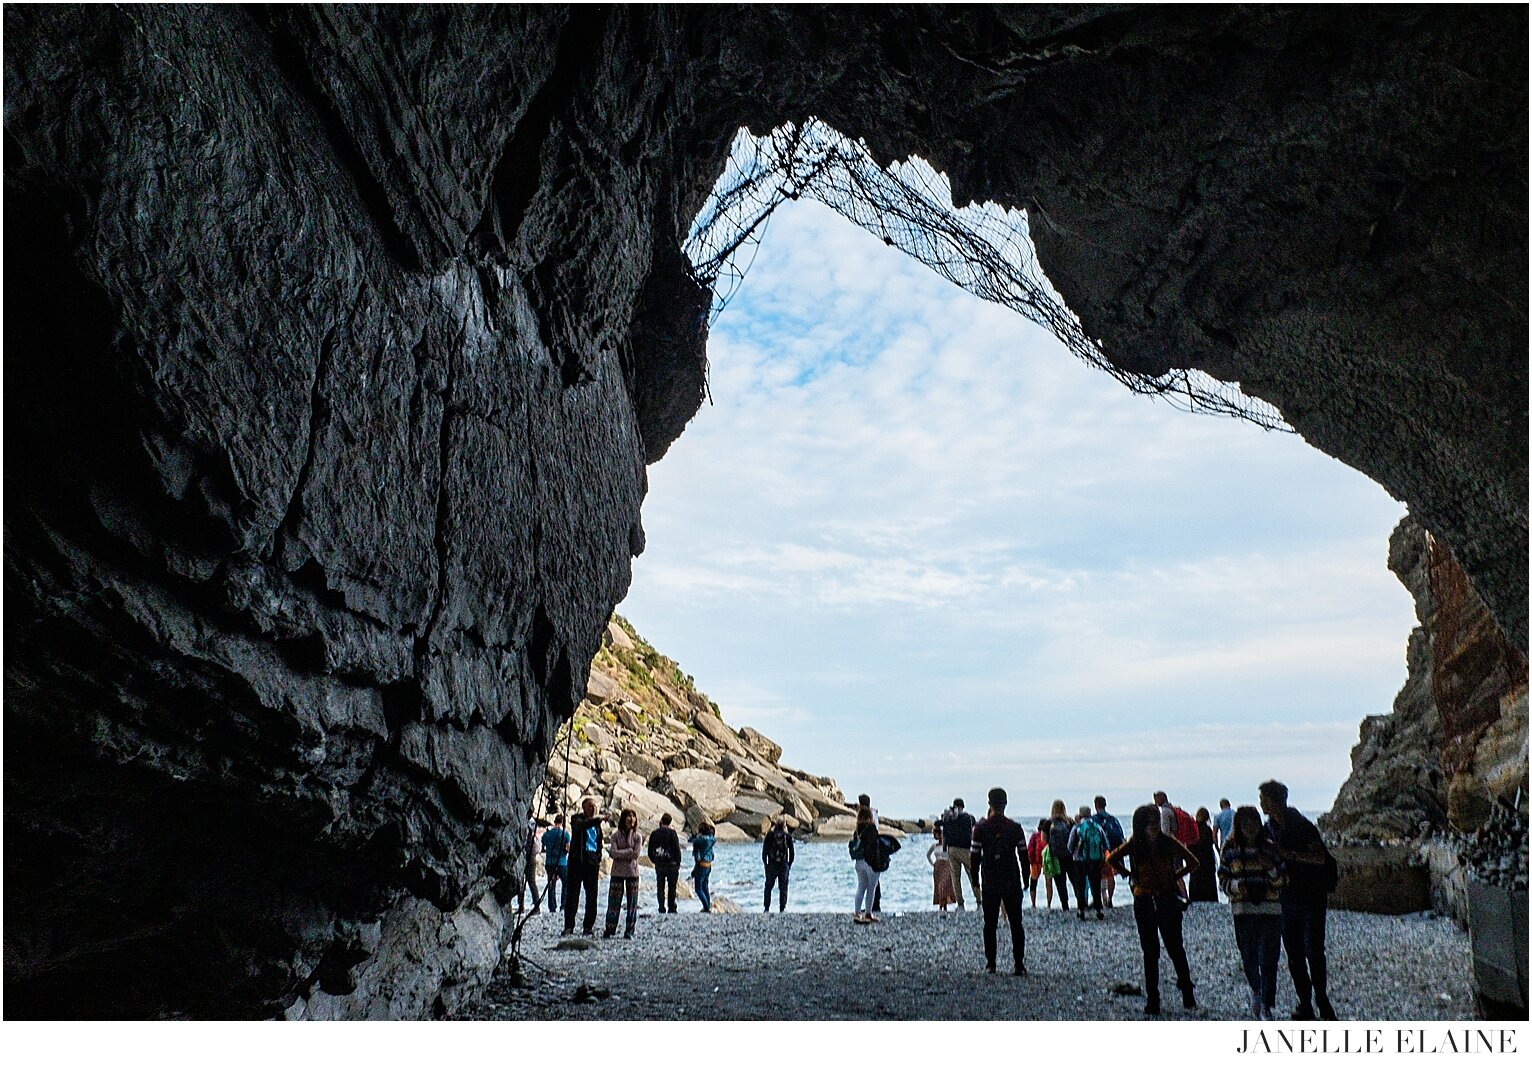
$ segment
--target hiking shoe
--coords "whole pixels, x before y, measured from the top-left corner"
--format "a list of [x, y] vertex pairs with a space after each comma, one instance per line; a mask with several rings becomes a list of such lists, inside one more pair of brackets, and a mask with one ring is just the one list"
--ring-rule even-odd
[[1143, 1010], [1145, 1015], [1156, 1016], [1161, 1015], [1161, 1005], [1157, 996], [1147, 999]]
[[1294, 1021], [1314, 1021], [1316, 1018], [1312, 1007], [1307, 1003], [1300, 1003], [1291, 1014], [1290, 1018]]
[[574, 935], [574, 931], [572, 927], [563, 930], [561, 936], [566, 937], [571, 937]]
[[1188, 1010], [1194, 1010], [1197, 1006], [1191, 987], [1181, 990], [1183, 1007]]
[[1315, 1000], [1320, 1020], [1325, 1021], [1337, 1021], [1337, 1017], [1333, 1007], [1326, 994], [1316, 991]]
[[991, 974], [996, 974], [996, 963], [987, 963], [985, 966], [986, 973]]
[[1097, 910], [1096, 915], [1097, 919], [1104, 921], [1105, 917], [1104, 912], [1100, 910]]
[[1078, 917], [1080, 921], [1084, 921], [1086, 918], [1085, 912], [1082, 910], [1078, 912]]
[[1027, 976], [1029, 973], [1024, 963], [1016, 966], [1013, 972], [1014, 976]]

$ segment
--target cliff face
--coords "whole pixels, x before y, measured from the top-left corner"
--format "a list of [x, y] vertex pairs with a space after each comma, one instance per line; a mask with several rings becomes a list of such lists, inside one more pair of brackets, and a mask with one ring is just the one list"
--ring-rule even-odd
[[1353, 771], [1320, 826], [1337, 836], [1368, 840], [1416, 839], [1434, 831], [1476, 832], [1486, 827], [1496, 807], [1526, 806], [1527, 784], [1527, 661], [1506, 639], [1448, 550], [1408, 516], [1391, 537], [1389, 565], [1414, 596], [1420, 625], [1409, 637], [1408, 678], [1395, 702], [1392, 716], [1372, 716], [1362, 723], [1360, 743], [1352, 751]]
[[6, 553], [6, 995], [10, 1016], [417, 1016], [448, 1009], [482, 982], [505, 942], [504, 903], [519, 863], [519, 826], [641, 546], [644, 463], [659, 458], [703, 396], [706, 302], [676, 249], [739, 127], [818, 115], [888, 158], [917, 151], [952, 175], [956, 192], [1030, 208], [1043, 264], [1088, 329], [1125, 367], [1198, 366], [1272, 401], [1312, 443], [1380, 480], [1450, 549], [1517, 649], [1526, 646], [1526, 11], [1519, 9], [878, 8], [89, 8], [9, 6], [5, 9], [8, 431]]
[[704, 820], [714, 823], [721, 842], [760, 838], [772, 817], [784, 816], [794, 834], [808, 835], [830, 820], [855, 815], [833, 780], [780, 765], [781, 747], [751, 727], [729, 728], [719, 708], [701, 692], [675, 661], [658, 653], [619, 615], [609, 624], [591, 668], [585, 698], [555, 740], [544, 780], [531, 805], [537, 814], [576, 810], [583, 796], [594, 796], [603, 811], [635, 810], [645, 831], [669, 813], [678, 831], [693, 830]]

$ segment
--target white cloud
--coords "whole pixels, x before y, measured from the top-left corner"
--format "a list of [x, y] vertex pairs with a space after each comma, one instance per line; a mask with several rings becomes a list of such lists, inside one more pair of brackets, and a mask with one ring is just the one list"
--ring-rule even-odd
[[[976, 300], [813, 204], [779, 211], [743, 288], [715, 326], [710, 348], [712, 398], [663, 461], [652, 468], [644, 518], [649, 542], [623, 610], [656, 646], [680, 660], [738, 725], [765, 714], [800, 767], [837, 776], [882, 774], [888, 757], [920, 751], [919, 742], [959, 732], [1000, 741], [1043, 738], [1098, 752], [1147, 717], [1182, 735], [1204, 723], [1269, 718], [1315, 723], [1314, 731], [1291, 733], [1326, 805], [1346, 772], [1346, 751], [1362, 715], [1387, 711], [1404, 674], [1404, 641], [1414, 621], [1408, 596], [1385, 568], [1387, 534], [1403, 510], [1377, 487], [1289, 435], [1270, 434], [1232, 420], [1192, 416], [1134, 395], [1010, 312]], [[1214, 774], [1236, 756], [1197, 748], [1198, 773]], [[919, 774], [904, 777], [913, 804]]]

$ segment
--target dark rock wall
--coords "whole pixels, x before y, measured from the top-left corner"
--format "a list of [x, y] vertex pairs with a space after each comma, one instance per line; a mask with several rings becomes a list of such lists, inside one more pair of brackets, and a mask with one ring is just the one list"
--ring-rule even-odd
[[1518, 9], [729, 8], [575, 7], [78, 8], [5, 8], [7, 348], [5, 971], [8, 1015], [429, 1015], [475, 990], [506, 940], [503, 903], [517, 867], [515, 827], [642, 545], [643, 462], [659, 458], [701, 401], [706, 303], [675, 250], [738, 127], [818, 114], [888, 158], [918, 152], [952, 173], [957, 193], [1029, 206], [1043, 263], [1087, 326], [1125, 366], [1198, 365], [1275, 402], [1311, 442], [1379, 479], [1446, 542], [1517, 645], [1526, 641], [1526, 10]]
[[[472, 923], [479, 957], [498, 955], [498, 903], [549, 740], [583, 693], [586, 669], [642, 542], [643, 454], [668, 444], [638, 421], [632, 396], [635, 363], [700, 380], [701, 317], [650, 334], [688, 340], [681, 359], [634, 344], [630, 328], [647, 289], [684, 293], [688, 280], [651, 278], [651, 249], [675, 245], [680, 189], [699, 183], [670, 131], [687, 102], [686, 35], [673, 13], [645, 10], [12, 8], [6, 10], [8, 372], [6, 751], [7, 998], [12, 1014], [296, 1014], [354, 991], [376, 944], [409, 938], [422, 908]], [[353, 997], [410, 1016], [431, 1010], [438, 983]], [[461, 946], [416, 947], [417, 968], [462, 978]], [[687, 403], [648, 391], [655, 411]]]

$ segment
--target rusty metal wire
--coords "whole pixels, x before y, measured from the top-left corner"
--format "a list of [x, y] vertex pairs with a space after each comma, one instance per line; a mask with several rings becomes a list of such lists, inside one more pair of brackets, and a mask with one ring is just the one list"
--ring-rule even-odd
[[783, 126], [760, 138], [742, 129], [715, 190], [695, 221], [685, 249], [699, 279], [714, 290], [713, 320], [737, 293], [775, 209], [788, 200], [814, 199], [980, 298], [1010, 308], [1054, 334], [1077, 358], [1117, 379], [1136, 393], [1159, 397], [1184, 410], [1238, 417], [1270, 430], [1293, 432], [1274, 407], [1196, 369], [1174, 369], [1156, 376], [1125, 370], [1110, 362], [1048, 282], [1036, 260], [1025, 212], [1006, 210], [992, 204], [955, 208], [946, 178], [918, 159], [881, 168], [862, 144], [849, 139], [817, 119]]

